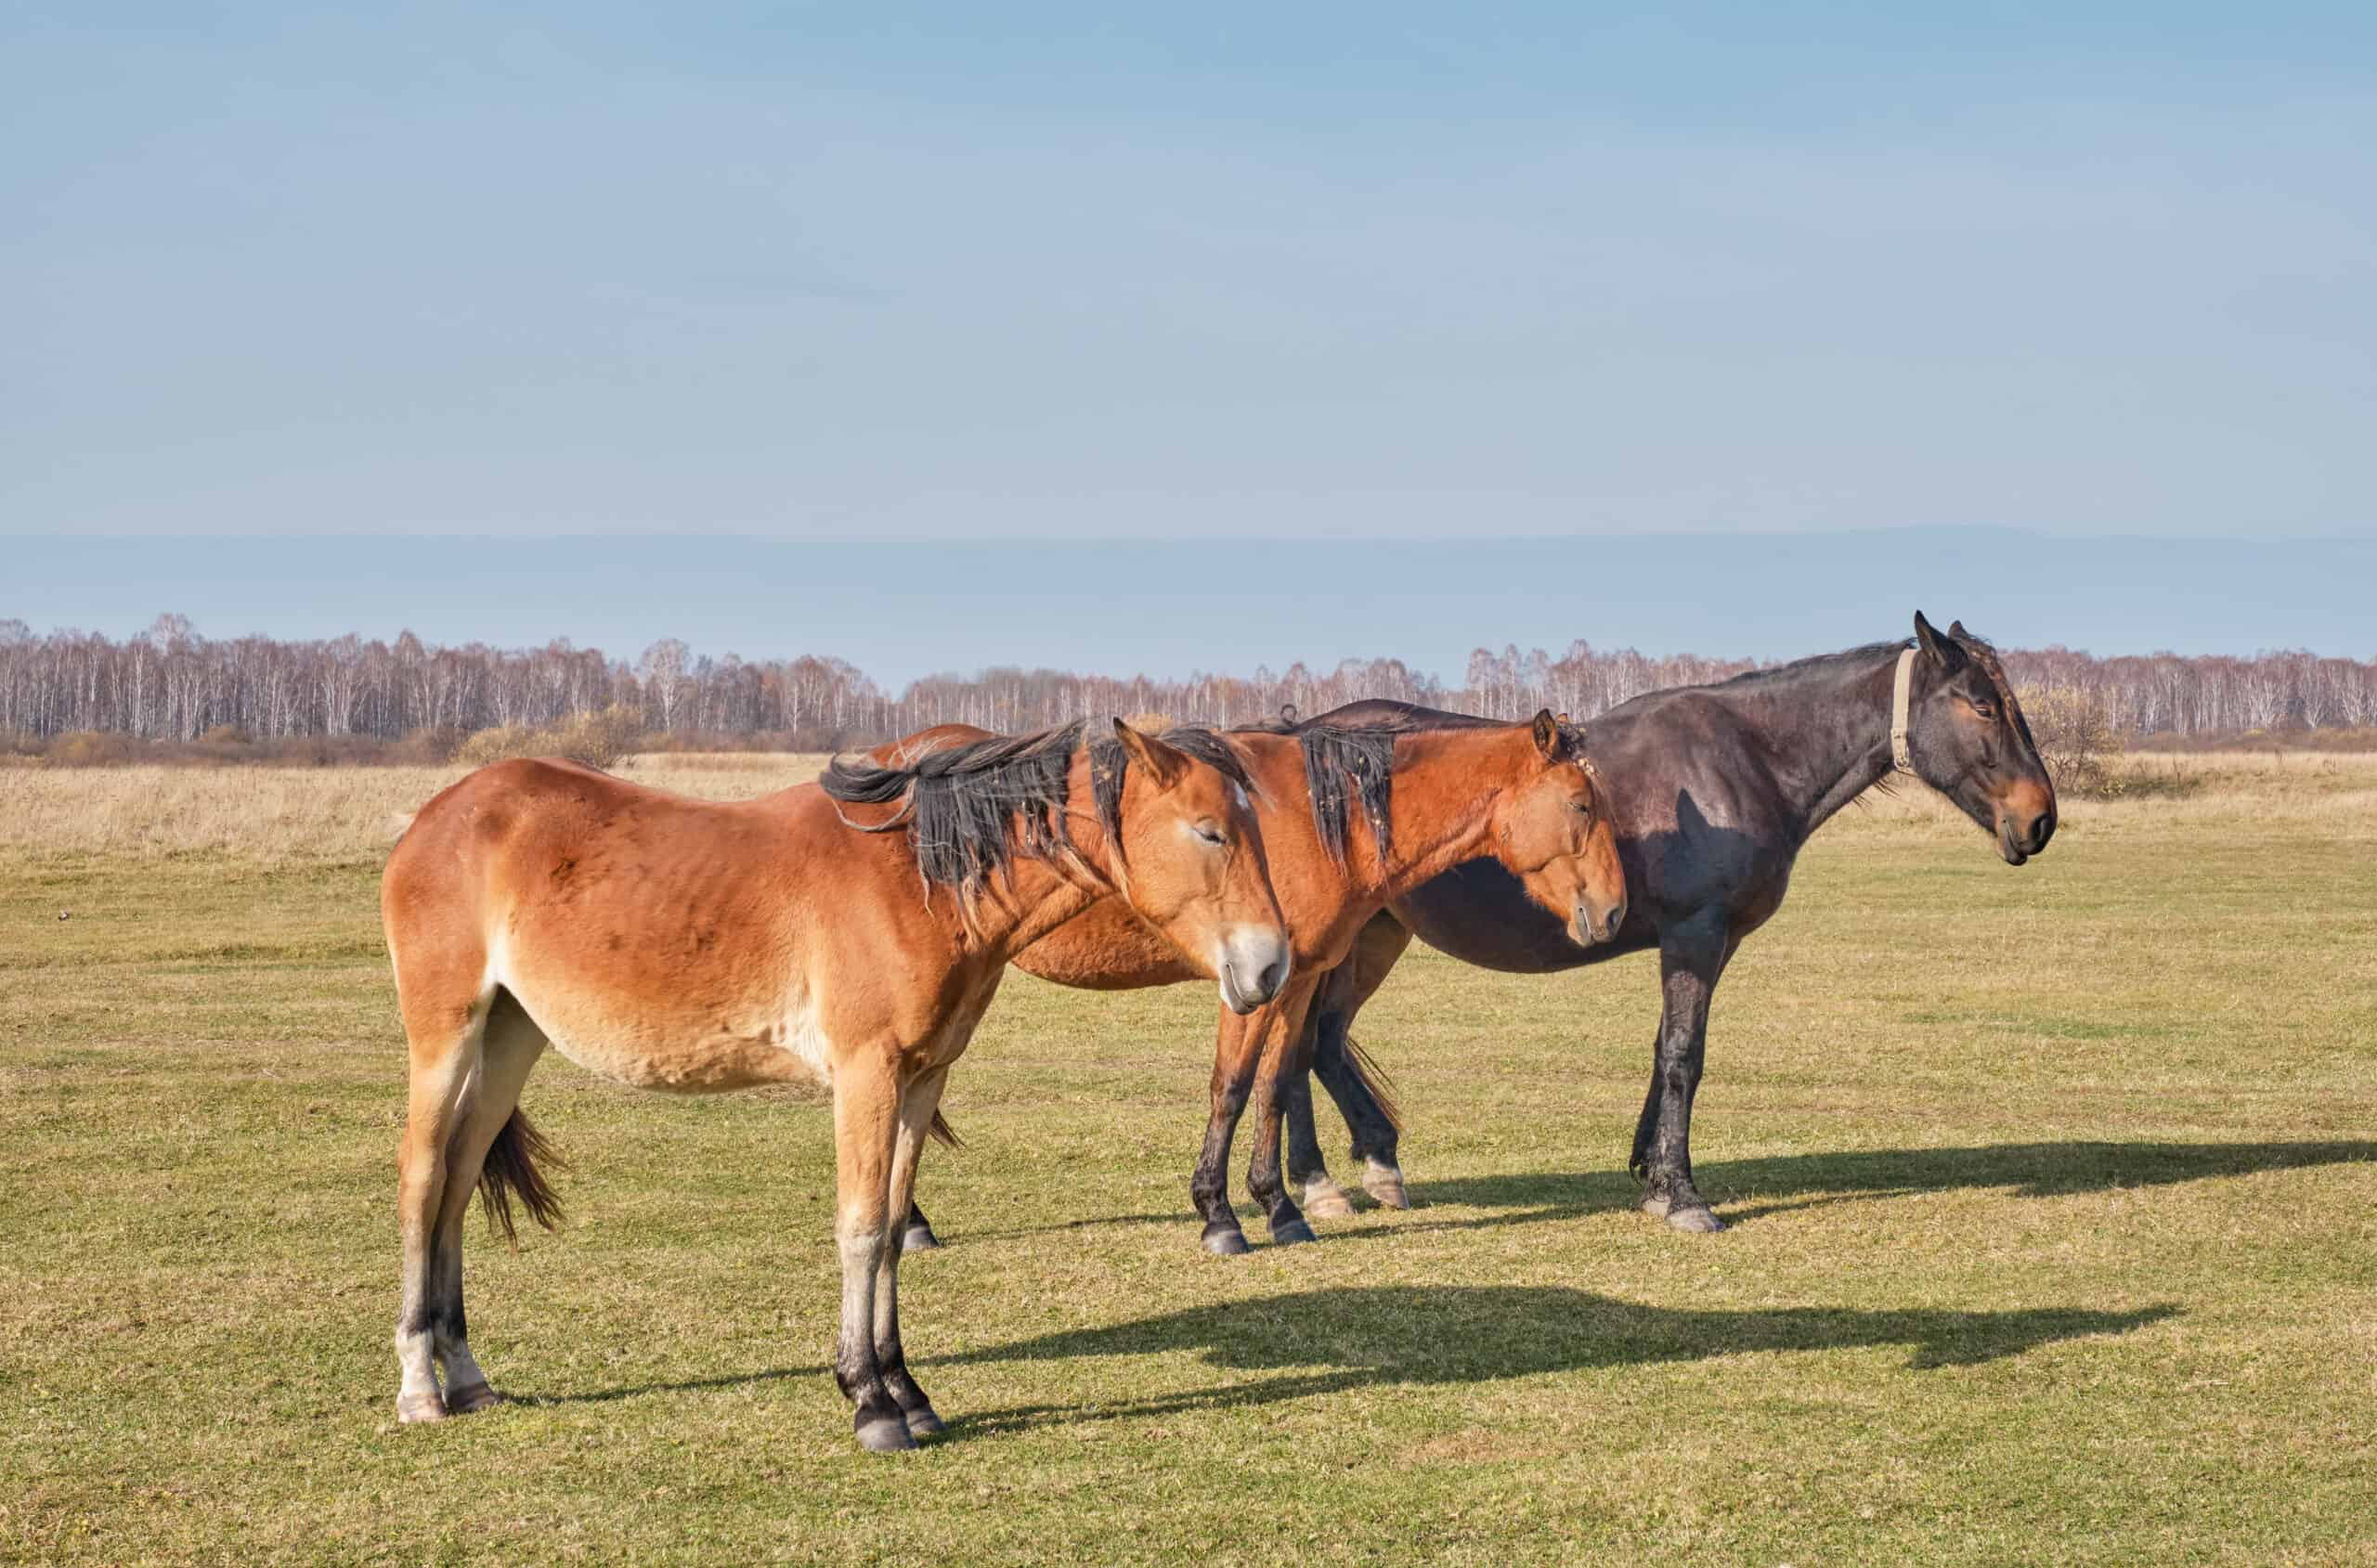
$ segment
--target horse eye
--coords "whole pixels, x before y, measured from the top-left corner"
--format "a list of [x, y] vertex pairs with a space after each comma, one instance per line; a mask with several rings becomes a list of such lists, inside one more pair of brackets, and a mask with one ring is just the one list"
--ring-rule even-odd
[[1226, 837], [1219, 829], [1212, 824], [1201, 823], [1194, 825], [1194, 832], [1199, 838], [1212, 846], [1220, 847], [1226, 844]]

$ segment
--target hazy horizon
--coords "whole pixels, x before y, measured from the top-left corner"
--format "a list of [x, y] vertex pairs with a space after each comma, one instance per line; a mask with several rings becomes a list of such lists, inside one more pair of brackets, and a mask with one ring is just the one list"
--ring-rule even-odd
[[2360, 659], [2377, 656], [2377, 626], [2366, 601], [2377, 575], [2377, 540], [2056, 538], [2019, 530], [1978, 528], [1711, 536], [1643, 535], [1381, 541], [942, 541], [906, 546], [722, 537], [13, 538], [0, 618], [134, 636], [163, 611], [187, 615], [207, 637], [392, 638], [408, 628], [429, 641], [534, 648], [559, 637], [629, 660], [663, 637], [715, 656], [838, 655], [891, 688], [928, 674], [1014, 666], [1169, 677], [1386, 657], [1457, 680], [1473, 648], [1564, 651], [1573, 640], [1650, 654], [1784, 659], [1907, 634], [1914, 610], [1966, 624], [2010, 647], [2066, 646], [2097, 654], [2238, 654], [2295, 648]]

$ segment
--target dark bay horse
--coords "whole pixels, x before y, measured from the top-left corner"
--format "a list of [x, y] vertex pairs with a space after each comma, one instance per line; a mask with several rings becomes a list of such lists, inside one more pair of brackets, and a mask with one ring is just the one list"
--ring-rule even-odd
[[1219, 981], [1225, 1004], [1243, 1012], [1270, 1003], [1289, 975], [1289, 938], [1271, 885], [1247, 774], [1226, 742], [1166, 744], [1115, 722], [1110, 735], [1082, 726], [958, 746], [892, 768], [838, 758], [819, 783], [734, 804], [689, 799], [560, 761], [511, 761], [477, 771], [432, 799], [403, 834], [383, 872], [382, 910], [409, 1051], [409, 1110], [398, 1163], [404, 1292], [396, 1333], [401, 1420], [433, 1420], [486, 1407], [497, 1398], [467, 1345], [461, 1276], [461, 1225], [474, 1187], [508, 1232], [513, 1195], [543, 1224], [555, 1209], [538, 1165], [544, 1145], [517, 1108], [522, 1087], [548, 1043], [587, 1069], [643, 1088], [701, 1094], [789, 1081], [829, 1083], [833, 1096], [842, 1302], [835, 1369], [866, 1449], [907, 1448], [942, 1425], [903, 1360], [897, 1303], [897, 1273], [916, 1161], [945, 1083], [1016, 952], [1100, 899], [1122, 899], [1184, 970]]
[[[1347, 1212], [1322, 1162], [1303, 1063], [1309, 1060], [1347, 1120], [1367, 1187], [1385, 1204], [1405, 1206], [1394, 1116], [1362, 1072], [1351, 1042], [1352, 1021], [1413, 938], [1485, 968], [1521, 973], [1559, 971], [1655, 947], [1659, 952], [1663, 1010], [1630, 1166], [1645, 1186], [1641, 1207], [1682, 1231], [1716, 1231], [1723, 1226], [1695, 1186], [1688, 1145], [1692, 1105], [1702, 1073], [1711, 994], [1734, 951], [1781, 906], [1798, 851], [1828, 817], [1897, 770], [1938, 789], [1991, 836], [2007, 863], [2017, 866], [2045, 849], [2056, 826], [2056, 795], [1994, 650], [1955, 623], [1942, 635], [1918, 612], [1912, 641], [1865, 646], [1708, 685], [1644, 694], [1591, 721], [1591, 746], [1604, 771], [1628, 881], [1629, 916], [1616, 941], [1579, 949], [1519, 897], [1489, 862], [1461, 866], [1396, 901], [1365, 928], [1348, 959], [1325, 978], [1279, 1093], [1286, 1123], [1288, 1180], [1305, 1190], [1306, 1211], [1324, 1217]], [[1417, 722], [1460, 728], [1482, 720], [1392, 703], [1358, 702], [1318, 717], [1325, 723]]]
[[[1527, 904], [1543, 926], [1578, 949], [1613, 937], [1625, 922], [1627, 879], [1603, 796], [1607, 784], [1574, 731], [1544, 711], [1527, 724], [1493, 723], [1457, 728], [1390, 721], [1350, 728], [1318, 722], [1227, 733], [1245, 759], [1275, 888], [1292, 940], [1293, 974], [1274, 1001], [1241, 1016], [1224, 1013], [1217, 1027], [1206, 1134], [1191, 1187], [1208, 1250], [1233, 1254], [1249, 1249], [1226, 1191], [1229, 1147], [1252, 1090], [1284, 1081], [1280, 1065], [1296, 1047], [1317, 983], [1348, 955], [1366, 923], [1394, 900], [1468, 861], [1493, 867], [1511, 897]], [[1192, 978], [1173, 949], [1125, 903], [1102, 900], [1018, 952], [1016, 966], [1059, 984], [1092, 990], [1134, 990]], [[1258, 1138], [1246, 1180], [1278, 1242], [1313, 1240], [1280, 1175], [1278, 1101], [1266, 1091], [1257, 1098]], [[980, 732], [944, 725], [877, 749], [887, 761]], [[931, 1244], [921, 1212], [911, 1209], [911, 1244]]]

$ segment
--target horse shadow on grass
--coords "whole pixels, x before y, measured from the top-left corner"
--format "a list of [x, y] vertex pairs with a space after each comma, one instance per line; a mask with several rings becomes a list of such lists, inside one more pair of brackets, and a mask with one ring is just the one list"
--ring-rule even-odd
[[[1322, 1289], [1192, 1308], [1098, 1328], [1064, 1331], [952, 1355], [914, 1358], [918, 1367], [935, 1367], [1191, 1352], [1225, 1374], [1278, 1374], [1156, 1397], [1082, 1406], [1032, 1406], [955, 1417], [949, 1424], [953, 1438], [1053, 1424], [1276, 1404], [1379, 1385], [1484, 1383], [1550, 1373], [1701, 1360], [1758, 1353], [1851, 1350], [1903, 1344], [1913, 1371], [1978, 1365], [2081, 1336], [2127, 1333], [2179, 1315], [2175, 1302], [2120, 1312], [2060, 1306], [2003, 1311], [1804, 1307], [1744, 1310], [1672, 1308], [1629, 1302], [1565, 1286], [1406, 1286]], [[509, 1401], [529, 1407], [605, 1403], [655, 1393], [714, 1392], [828, 1372], [821, 1364], [574, 1393], [514, 1392]]]
[[982, 1435], [1053, 1424], [1274, 1404], [1381, 1385], [1482, 1383], [1550, 1373], [1698, 1360], [1746, 1354], [1907, 1346], [1912, 1371], [1977, 1365], [2079, 1336], [2126, 1333], [2179, 1315], [2171, 1302], [2124, 1312], [2053, 1307], [2004, 1311], [1916, 1309], [1872, 1311], [1822, 1307], [1740, 1310], [1671, 1308], [1624, 1301], [1565, 1286], [1383, 1286], [1318, 1289], [1189, 1309], [1107, 1327], [1060, 1332], [933, 1360], [929, 1365], [954, 1366], [1190, 1352], [1225, 1373], [1279, 1374], [1150, 1398], [1088, 1406], [1032, 1406], [955, 1417], [952, 1436]]
[[[2011, 1188], [2017, 1197], [2033, 1199], [2165, 1186], [2203, 1179], [2377, 1160], [2377, 1141], [2332, 1140], [2211, 1144], [2085, 1141], [1840, 1152], [1695, 1163], [1695, 1184], [1729, 1224], [1836, 1203], [1964, 1189]], [[1476, 1228], [1572, 1217], [1634, 1205], [1640, 1190], [1622, 1172], [1542, 1173], [1440, 1180], [1414, 1179], [1411, 1190], [1416, 1204], [1520, 1211], [1478, 1220], [1440, 1222], [1447, 1228]]]

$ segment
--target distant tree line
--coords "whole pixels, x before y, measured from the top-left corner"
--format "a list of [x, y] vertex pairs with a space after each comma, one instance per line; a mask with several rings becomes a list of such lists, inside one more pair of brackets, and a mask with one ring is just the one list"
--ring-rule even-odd
[[[1393, 659], [1348, 660], [1325, 672], [1305, 667], [1163, 680], [1012, 667], [929, 677], [889, 693], [851, 664], [827, 656], [760, 661], [695, 654], [682, 641], [656, 641], [631, 663], [560, 640], [537, 649], [427, 645], [409, 632], [391, 641], [203, 638], [186, 617], [168, 615], [126, 641], [71, 629], [37, 636], [21, 620], [0, 620], [0, 733], [37, 740], [82, 731], [183, 743], [216, 735], [378, 739], [550, 724], [622, 707], [664, 737], [763, 737], [800, 750], [853, 745], [953, 720], [1013, 732], [1086, 715], [1159, 712], [1183, 722], [1236, 725], [1275, 716], [1286, 706], [1306, 716], [1359, 697], [1385, 697], [1507, 719], [1547, 706], [1585, 719], [1643, 692], [1722, 679], [1757, 667], [1756, 662], [1597, 650], [1578, 640], [1562, 653], [1476, 650], [1458, 687]], [[2025, 692], [2056, 692], [2094, 704], [2125, 737], [2377, 725], [2377, 663], [2279, 651], [2249, 658], [2157, 654], [2104, 658], [2059, 648], [2006, 653], [2007, 671]]]

